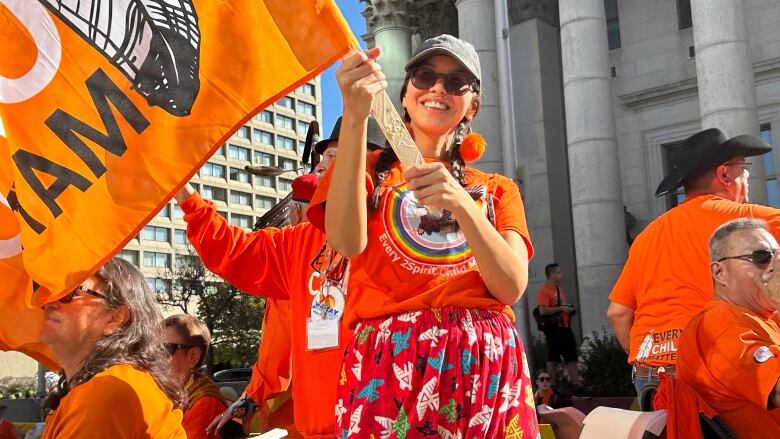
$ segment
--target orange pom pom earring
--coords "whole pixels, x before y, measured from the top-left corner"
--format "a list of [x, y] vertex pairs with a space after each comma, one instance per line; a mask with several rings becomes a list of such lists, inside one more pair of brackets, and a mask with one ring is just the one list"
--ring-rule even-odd
[[481, 158], [486, 148], [486, 142], [483, 136], [479, 133], [471, 132], [464, 137], [460, 147], [460, 155], [463, 160], [468, 163], [475, 162]]

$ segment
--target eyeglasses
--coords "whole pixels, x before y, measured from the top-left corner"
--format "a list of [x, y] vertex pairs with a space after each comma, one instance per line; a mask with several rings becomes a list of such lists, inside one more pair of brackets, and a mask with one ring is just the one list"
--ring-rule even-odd
[[103, 299], [109, 301], [108, 297], [94, 290], [85, 287], [79, 284], [73, 291], [67, 295], [62, 297], [58, 301], [63, 304], [67, 304], [71, 302], [75, 296], [79, 294], [79, 292], [83, 292]]
[[184, 344], [174, 343], [162, 343], [162, 344], [164, 348], [169, 354], [170, 355], [174, 355], [177, 349], [188, 349], [193, 347], [194, 346]]
[[762, 269], [766, 268], [773, 259], [780, 251], [780, 249], [772, 249], [770, 250], [763, 249], [754, 251], [751, 254], [723, 257], [716, 262], [721, 262], [726, 260], [735, 259], [743, 260], [751, 263]]
[[417, 88], [423, 90], [429, 89], [435, 85], [441, 77], [445, 90], [450, 94], [456, 96], [462, 96], [467, 92], [473, 90], [477, 80], [462, 72], [440, 73], [426, 67], [422, 67], [413, 70], [410, 79], [412, 84]]
[[550, 377], [547, 377], [541, 376], [536, 379], [541, 382], [546, 382], [550, 381]]

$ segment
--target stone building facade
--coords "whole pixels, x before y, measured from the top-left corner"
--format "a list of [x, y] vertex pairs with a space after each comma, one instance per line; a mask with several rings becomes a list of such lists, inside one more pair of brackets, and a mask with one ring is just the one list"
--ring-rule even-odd
[[[447, 32], [473, 43], [479, 52], [483, 74], [483, 109], [473, 126], [488, 139], [488, 151], [476, 167], [512, 177], [520, 184], [536, 255], [531, 263], [528, 293], [517, 310], [521, 316], [534, 306], [537, 288], [544, 282], [543, 265], [556, 260], [564, 272], [564, 287], [580, 311], [575, 330], [583, 335], [610, 325], [605, 316], [609, 294], [625, 260], [630, 242], [648, 223], [681, 200], [680, 194], [656, 199], [653, 192], [665, 174], [669, 153], [686, 137], [704, 128], [719, 127], [730, 136], [746, 133], [762, 136], [772, 144], [772, 135], [780, 126], [780, 0], [364, 0], [367, 32], [363, 39], [384, 49], [380, 62], [389, 78], [391, 96], [396, 96], [403, 80], [402, 67], [415, 45], [424, 38]], [[775, 153], [755, 159], [751, 173], [751, 201], [780, 206], [775, 168], [779, 165]], [[528, 331], [527, 319], [518, 319], [520, 330]]]

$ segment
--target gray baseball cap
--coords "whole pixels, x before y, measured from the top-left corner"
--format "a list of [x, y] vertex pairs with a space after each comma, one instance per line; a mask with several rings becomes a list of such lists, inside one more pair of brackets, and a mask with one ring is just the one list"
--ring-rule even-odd
[[467, 42], [447, 34], [443, 34], [426, 40], [417, 47], [414, 54], [405, 66], [405, 70], [407, 71], [414, 66], [426, 58], [437, 55], [446, 55], [451, 57], [458, 61], [461, 65], [479, 81], [481, 81], [481, 69], [478, 55], [473, 45]]

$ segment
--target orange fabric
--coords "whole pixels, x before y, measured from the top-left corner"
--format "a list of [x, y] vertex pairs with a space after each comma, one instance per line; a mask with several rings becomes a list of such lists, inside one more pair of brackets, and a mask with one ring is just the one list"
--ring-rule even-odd
[[541, 393], [541, 389], [535, 390], [534, 397], [536, 405], [540, 405], [543, 404], [552, 406], [556, 404], [557, 400], [557, 394], [551, 389], [553, 388], [549, 388], [545, 391]]
[[[411, 192], [407, 191], [400, 165], [396, 164], [389, 172], [384, 182], [378, 212], [369, 212], [368, 225], [368, 244], [363, 252], [350, 260], [350, 289], [360, 294], [349, 294], [345, 315], [348, 324], [353, 327], [358, 321], [422, 309], [452, 306], [503, 310], [514, 319], [511, 309], [493, 297], [487, 290], [462, 232], [449, 229], [431, 232], [425, 225], [421, 209], [415, 209]], [[485, 173], [470, 167], [466, 171], [465, 180], [468, 187], [484, 185], [489, 195], [481, 197], [477, 202], [487, 211], [488, 197], [492, 195], [496, 214], [496, 228], [499, 232], [514, 231], [523, 237], [530, 259], [533, 253], [519, 189], [510, 179], [499, 175]], [[306, 215], [319, 229], [324, 229], [323, 212], [334, 165], [321, 180]], [[373, 171], [366, 172], [366, 184], [370, 198], [374, 188]], [[367, 169], [372, 170], [381, 151], [375, 151], [368, 156]]]
[[[556, 307], [564, 304], [568, 304], [565, 294], [562, 287], [558, 286], [558, 291], [555, 286], [544, 283], [539, 290], [537, 294], [537, 305], [544, 305], [550, 307]], [[570, 313], [566, 312], [560, 312], [562, 323], [562, 327], [569, 327], [570, 317]], [[558, 297], [560, 293], [560, 302]]]
[[741, 204], [713, 195], [703, 195], [690, 198], [657, 218], [638, 236], [632, 245], [623, 270], [610, 295], [610, 300], [635, 310], [633, 325], [631, 329], [629, 362], [653, 366], [676, 364], [678, 339], [683, 329], [690, 319], [712, 300], [714, 295], [709, 267], [709, 239], [717, 227], [732, 219], [746, 217], [763, 219], [768, 222], [770, 231], [776, 238], [780, 238], [780, 210], [753, 204]]
[[[352, 331], [342, 323], [339, 348], [320, 351], [306, 351], [306, 322], [311, 312], [312, 302], [320, 284], [319, 270], [324, 262], [318, 257], [325, 243], [325, 236], [309, 223], [280, 229], [269, 228], [250, 233], [230, 224], [219, 214], [212, 203], [195, 194], [180, 204], [188, 224], [187, 236], [208, 269], [249, 294], [289, 300], [290, 314], [288, 324], [293, 386], [294, 416], [297, 429], [307, 438], [334, 437], [334, 408], [336, 397], [336, 385], [340, 371], [343, 348], [352, 336]], [[284, 363], [277, 363], [274, 368]]]
[[[715, 301], [692, 319], [683, 332], [678, 352], [677, 375], [678, 380], [692, 387], [719, 415], [737, 437], [780, 437], [780, 408], [768, 409], [768, 399], [780, 377], [780, 330], [774, 318], [763, 318], [744, 308], [721, 301]], [[760, 355], [763, 351], [768, 353], [764, 356]]]
[[206, 433], [206, 428], [214, 418], [220, 415], [227, 407], [218, 397], [208, 395], [197, 399], [191, 404], [189, 409], [184, 413], [182, 424], [188, 439], [219, 439], [220, 435], [216, 433], [210, 435]]
[[182, 424], [182, 413], [180, 409], [174, 409], [172, 403], [160, 389], [148, 373], [138, 370], [129, 365], [115, 365], [96, 375], [87, 382], [72, 389], [61, 402], [59, 407], [47, 417], [43, 439], [87, 437], [127, 439], [134, 438], [164, 438], [187, 439]]
[[[168, 2], [157, 12], [142, 5], [125, 12], [104, 2], [95, 10], [83, 5], [73, 10], [57, 6], [57, 2], [4, 2], [0, 7], [0, 53], [7, 54], [35, 46], [36, 54], [0, 58], [0, 71], [19, 76], [6, 78], [0, 103], [5, 139], [0, 148], [0, 279], [5, 280], [0, 299], [6, 312], [1, 317], [0, 348], [35, 352], [51, 359], [51, 354], [31, 344], [39, 332], [26, 330], [41, 319], [38, 306], [66, 294], [126, 245], [229, 136], [255, 113], [323, 71], [358, 44], [333, 0], [302, 2], [292, 9], [286, 0], [234, 0], [227, 2], [194, 0], [194, 10], [180, 10], [177, 2]], [[28, 307], [19, 305], [15, 296], [20, 294]]]
[[258, 349], [258, 358], [252, 369], [251, 379], [244, 392], [259, 404], [276, 396], [289, 388], [292, 374], [292, 370], [290, 339], [290, 303], [286, 300], [267, 299], [262, 327], [262, 337]]
[[13, 424], [9, 421], [4, 419], [0, 419], [0, 439], [20, 439], [20, 436], [17, 431]]
[[654, 410], [667, 410], [666, 433], [666, 439], [698, 439], [703, 437], [699, 417], [700, 413], [712, 420], [717, 414], [698, 394], [690, 385], [661, 372], [659, 386], [653, 402]]

